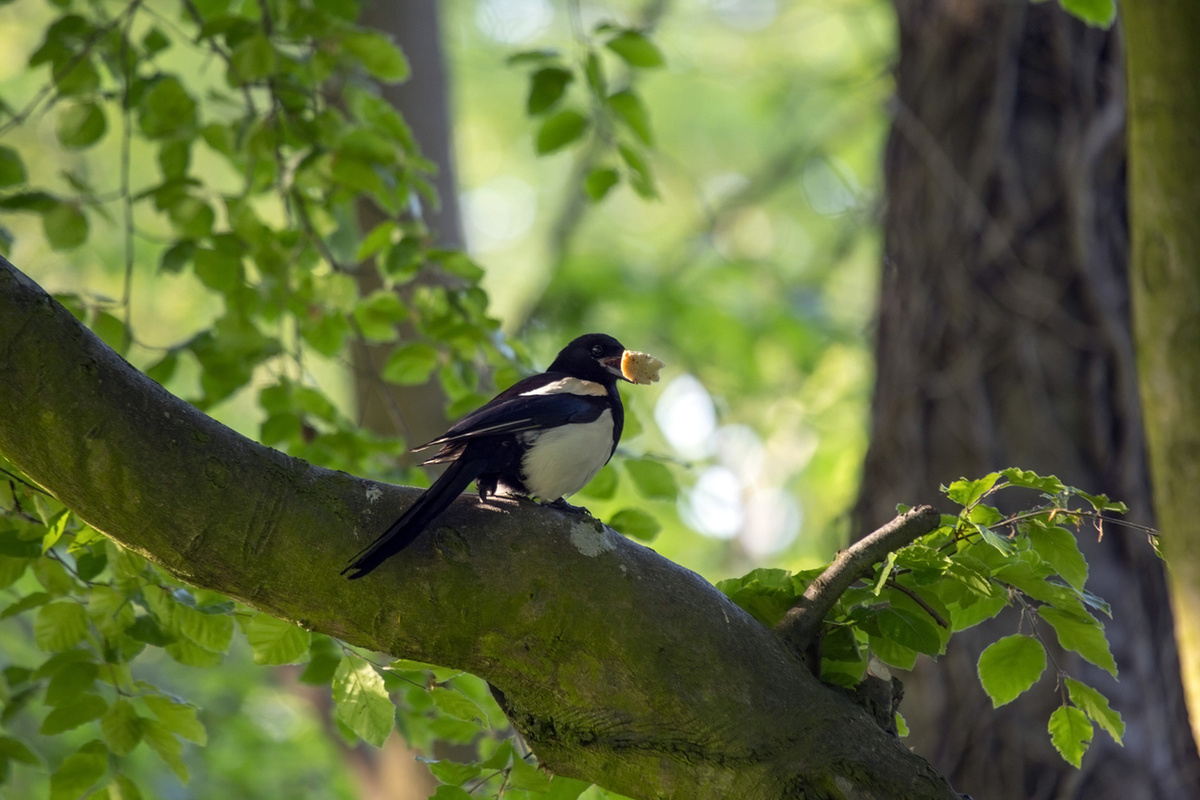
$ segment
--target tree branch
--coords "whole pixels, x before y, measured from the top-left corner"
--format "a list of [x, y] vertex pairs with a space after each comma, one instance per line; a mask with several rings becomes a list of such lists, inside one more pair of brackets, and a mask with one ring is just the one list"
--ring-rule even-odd
[[894, 519], [839, 553], [837, 557], [822, 573], [807, 586], [800, 600], [786, 615], [776, 628], [776, 632], [799, 654], [803, 654], [808, 648], [828, 611], [834, 606], [838, 599], [851, 585], [870, 571], [874, 564], [884, 559], [890, 553], [900, 549], [936, 529], [940, 521], [940, 513], [931, 506], [923, 505], [912, 509]]
[[0, 257], [0, 454], [99, 530], [193, 585], [216, 590], [285, 619], [367, 648], [471, 671], [493, 684], [510, 719], [550, 770], [642, 798], [955, 798], [947, 782], [846, 698], [817, 682], [782, 641], [697, 575], [589, 519], [522, 502], [459, 498], [432, 529], [365, 581], [345, 582], [338, 568], [419, 493], [314, 466], [248, 440], [189, 406], [128, 365], [28, 278]]

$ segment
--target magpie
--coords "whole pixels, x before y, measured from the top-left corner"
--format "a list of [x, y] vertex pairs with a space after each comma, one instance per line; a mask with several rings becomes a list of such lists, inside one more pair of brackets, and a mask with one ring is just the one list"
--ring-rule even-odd
[[354, 557], [341, 574], [355, 580], [369, 574], [385, 560], [405, 548], [474, 481], [482, 500], [497, 494], [517, 494], [538, 498], [560, 508], [572, 508], [562, 499], [584, 487], [610, 459], [620, 439], [625, 417], [616, 384], [618, 380], [634, 381], [622, 371], [625, 346], [609, 335], [594, 333], [578, 337], [561, 350], [546, 372], [525, 378], [455, 424], [441, 436], [414, 449], [440, 448], [423, 465], [449, 463], [448, 468], [387, 530]]

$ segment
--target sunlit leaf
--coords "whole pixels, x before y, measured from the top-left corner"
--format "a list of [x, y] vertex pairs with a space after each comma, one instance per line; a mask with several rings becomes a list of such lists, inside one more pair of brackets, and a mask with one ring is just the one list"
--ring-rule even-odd
[[247, 640], [252, 649], [255, 663], [276, 665], [296, 663], [304, 658], [308, 653], [311, 638], [311, 634], [292, 623], [261, 613], [251, 618], [246, 630]]
[[1086, 659], [1117, 677], [1117, 666], [1113, 658], [1102, 626], [1094, 617], [1073, 613], [1049, 606], [1040, 606], [1037, 613], [1054, 627], [1059, 642], [1064, 648], [1078, 653]]
[[1051, 715], [1048, 727], [1053, 745], [1067, 762], [1078, 768], [1094, 734], [1094, 728], [1082, 710], [1068, 706], [1062, 706], [1055, 710]]
[[339, 665], [333, 678], [333, 695], [337, 710], [337, 716], [358, 736], [377, 747], [381, 746], [391, 732], [395, 716], [395, 707], [388, 696], [381, 676], [367, 663], [360, 659], [345, 657]]
[[981, 654], [977, 668], [981, 683], [991, 699], [995, 708], [1012, 701], [1035, 683], [1046, 668], [1046, 654], [1042, 645], [1032, 637], [1017, 634], [1005, 637], [988, 646]]
[[1067, 677], [1064, 682], [1068, 690], [1071, 702], [1078, 707], [1111, 736], [1116, 743], [1121, 744], [1125, 728], [1121, 715], [1112, 709], [1107, 698], [1094, 688], [1074, 679]]

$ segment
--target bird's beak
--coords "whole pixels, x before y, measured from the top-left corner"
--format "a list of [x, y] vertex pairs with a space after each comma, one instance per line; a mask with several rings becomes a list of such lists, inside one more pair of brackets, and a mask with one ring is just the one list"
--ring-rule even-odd
[[623, 364], [627, 362], [625, 358], [629, 351], [625, 351], [621, 356], [617, 356], [601, 359], [601, 362], [607, 370], [620, 379], [633, 383], [634, 381], [624, 370]]

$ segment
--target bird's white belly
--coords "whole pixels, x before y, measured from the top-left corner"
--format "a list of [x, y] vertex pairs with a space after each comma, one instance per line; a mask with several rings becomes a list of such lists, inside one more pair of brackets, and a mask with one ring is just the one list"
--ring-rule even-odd
[[521, 461], [524, 483], [531, 494], [544, 500], [555, 500], [578, 491], [591, 480], [609, 459], [613, 446], [613, 421], [611, 411], [606, 410], [593, 422], [564, 425], [541, 432], [525, 434], [525, 441], [529, 448]]

